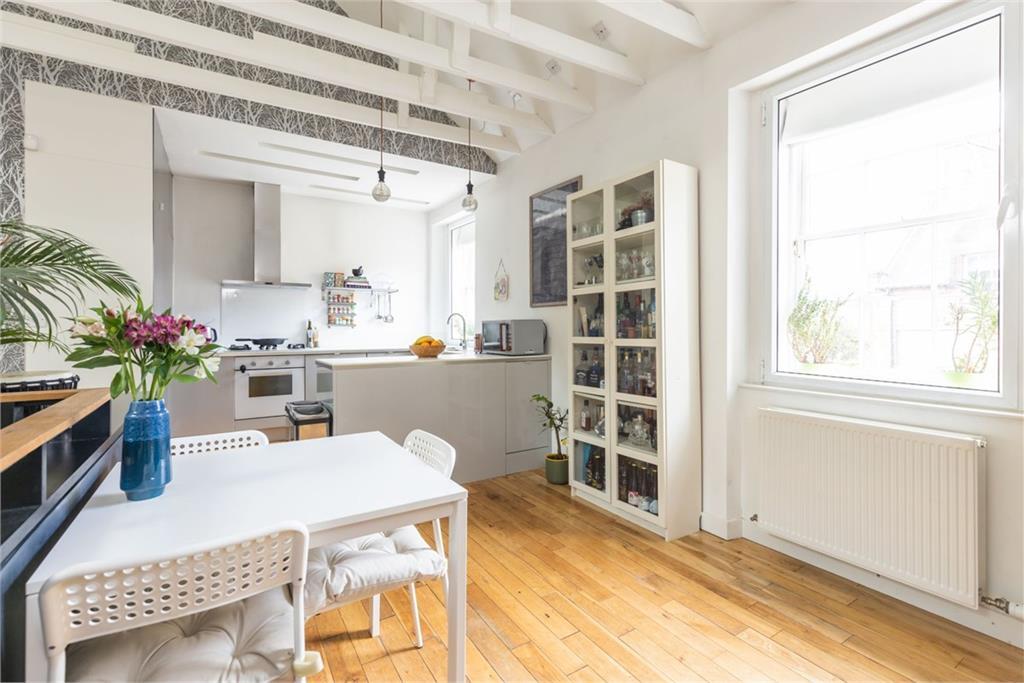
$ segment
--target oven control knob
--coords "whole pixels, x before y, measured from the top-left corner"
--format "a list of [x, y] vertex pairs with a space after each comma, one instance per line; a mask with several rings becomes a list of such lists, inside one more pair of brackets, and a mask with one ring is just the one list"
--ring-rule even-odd
[[274, 365], [274, 361], [272, 360], [268, 360], [266, 364], [268, 367]]
[[285, 365], [290, 365], [290, 360], [287, 360], [283, 361], [284, 366]]
[[241, 373], [245, 373], [247, 369], [246, 366], [246, 365], [243, 364], [239, 366], [239, 370]]

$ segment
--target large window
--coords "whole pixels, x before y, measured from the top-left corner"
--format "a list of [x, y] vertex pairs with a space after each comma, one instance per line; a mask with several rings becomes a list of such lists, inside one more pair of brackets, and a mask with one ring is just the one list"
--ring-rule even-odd
[[[450, 308], [451, 312], [461, 314], [465, 319], [466, 324], [465, 335], [468, 340], [472, 338], [476, 328], [475, 317], [475, 222], [471, 219], [467, 221], [454, 224], [450, 229], [449, 244], [449, 274]], [[456, 318], [451, 321], [449, 332], [452, 340], [463, 338], [462, 322]]]
[[998, 393], [1002, 388], [1005, 343], [1018, 321], [1008, 319], [1005, 274], [1009, 263], [1016, 269], [1017, 253], [1005, 254], [1008, 233], [1001, 226], [1006, 154], [1020, 154], [1006, 147], [1003, 126], [1006, 98], [1001, 69], [1003, 15], [995, 14], [900, 49], [857, 68], [790, 89], [771, 100], [775, 174], [775, 370], [779, 374]]

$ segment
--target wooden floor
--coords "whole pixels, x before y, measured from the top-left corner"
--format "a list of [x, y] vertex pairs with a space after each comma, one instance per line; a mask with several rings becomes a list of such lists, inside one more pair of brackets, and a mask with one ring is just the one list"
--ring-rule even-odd
[[[1024, 678], [1024, 652], [745, 540], [726, 542], [703, 532], [669, 544], [568, 497], [568, 487], [549, 486], [537, 471], [469, 485], [468, 677], [473, 681], [588, 680], [930, 680], [934, 681], [1017, 680]], [[420, 651], [412, 646], [409, 602], [405, 590], [388, 593], [382, 607], [381, 638], [368, 636], [368, 603], [358, 603], [315, 617], [308, 625], [309, 646], [322, 652], [327, 669], [313, 680], [444, 681], [446, 668], [446, 618], [437, 581], [417, 590], [426, 646]]]

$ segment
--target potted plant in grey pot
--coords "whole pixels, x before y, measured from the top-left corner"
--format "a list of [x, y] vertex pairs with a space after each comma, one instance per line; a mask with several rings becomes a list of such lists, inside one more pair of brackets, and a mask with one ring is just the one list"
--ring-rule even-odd
[[545, 465], [545, 473], [548, 482], [552, 484], [568, 484], [568, 456], [562, 452], [563, 441], [562, 434], [566, 429], [568, 418], [568, 409], [558, 409], [549, 398], [541, 394], [535, 394], [530, 399], [537, 404], [538, 413], [543, 417], [543, 427], [545, 431], [550, 429], [555, 431], [557, 453], [546, 454]]

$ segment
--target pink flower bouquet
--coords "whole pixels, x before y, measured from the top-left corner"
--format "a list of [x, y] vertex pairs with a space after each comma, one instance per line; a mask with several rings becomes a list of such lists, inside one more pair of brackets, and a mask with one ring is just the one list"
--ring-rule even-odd
[[127, 392], [136, 401], [162, 399], [171, 382], [196, 382], [205, 378], [214, 381], [221, 360], [215, 354], [220, 347], [210, 341], [212, 336], [205, 327], [187, 316], [174, 316], [168, 311], [162, 314], [155, 314], [138, 300], [135, 305], [118, 311], [104, 306], [91, 309], [97, 316], [81, 316], [75, 319], [70, 335], [77, 341], [77, 347], [66, 357], [77, 368], [119, 367], [109, 387], [113, 398]]

